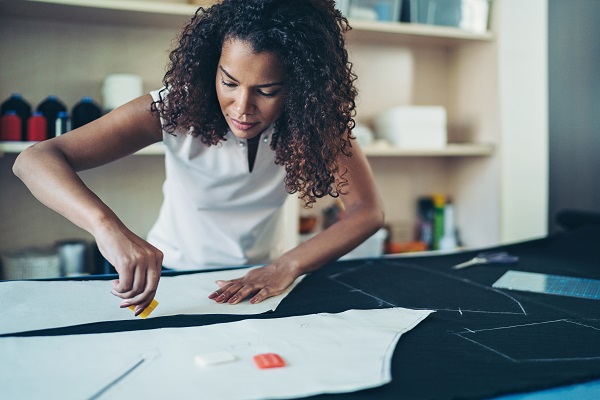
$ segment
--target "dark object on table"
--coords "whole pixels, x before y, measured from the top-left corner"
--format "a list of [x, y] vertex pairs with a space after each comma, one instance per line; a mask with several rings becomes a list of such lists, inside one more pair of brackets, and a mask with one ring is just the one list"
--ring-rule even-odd
[[556, 222], [563, 228], [567, 230], [573, 230], [581, 227], [585, 225], [596, 225], [600, 226], [600, 213], [596, 212], [579, 210], [569, 209], [565, 209], [559, 211], [556, 215]]

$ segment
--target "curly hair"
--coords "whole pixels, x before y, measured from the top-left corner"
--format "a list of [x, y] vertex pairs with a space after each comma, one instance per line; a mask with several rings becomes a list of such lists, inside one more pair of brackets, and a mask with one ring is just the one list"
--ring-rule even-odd
[[229, 128], [219, 106], [214, 82], [224, 40], [237, 39], [250, 43], [255, 53], [269, 52], [279, 57], [286, 75], [286, 92], [282, 113], [275, 123], [271, 147], [276, 152], [275, 162], [285, 168], [286, 174], [284, 183], [289, 193], [298, 193], [307, 208], [318, 198], [343, 194], [347, 181], [337, 161], [339, 155], [351, 156], [351, 132], [354, 127], [356, 89], [354, 85], [356, 78], [345, 47], [344, 33], [351, 29], [346, 18], [335, 8], [333, 0], [224, 0], [206, 9], [200, 7], [181, 33], [175, 48], [170, 54], [170, 62], [163, 81], [168, 94], [152, 104], [152, 111], [163, 119], [164, 129], [172, 134], [178, 127], [199, 138], [206, 146], [215, 145], [224, 139]]

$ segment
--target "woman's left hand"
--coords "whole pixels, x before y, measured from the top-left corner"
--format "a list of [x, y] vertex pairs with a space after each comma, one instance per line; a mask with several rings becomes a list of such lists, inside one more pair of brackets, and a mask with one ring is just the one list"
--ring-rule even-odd
[[219, 280], [215, 282], [221, 288], [207, 296], [219, 303], [236, 304], [248, 297], [253, 296], [250, 300], [251, 304], [257, 303], [267, 298], [281, 294], [294, 282], [298, 275], [284, 266], [279, 266], [272, 264], [266, 266], [254, 269], [248, 272], [244, 277], [230, 280]]

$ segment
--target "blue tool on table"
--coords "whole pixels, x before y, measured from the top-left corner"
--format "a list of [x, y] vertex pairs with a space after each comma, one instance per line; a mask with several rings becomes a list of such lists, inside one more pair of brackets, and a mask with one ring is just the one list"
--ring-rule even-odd
[[511, 255], [506, 252], [484, 252], [477, 255], [477, 256], [470, 260], [453, 266], [452, 269], [461, 269], [475, 265], [484, 264], [513, 264], [518, 262], [519, 258]]

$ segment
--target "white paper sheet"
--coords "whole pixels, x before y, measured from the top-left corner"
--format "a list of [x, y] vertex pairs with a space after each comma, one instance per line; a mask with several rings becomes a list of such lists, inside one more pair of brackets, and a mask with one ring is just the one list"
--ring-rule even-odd
[[[12, 333], [77, 325], [96, 322], [139, 319], [129, 308], [119, 309], [121, 299], [111, 294], [112, 281], [10, 281], [0, 283], [0, 334]], [[161, 278], [155, 299], [160, 303], [148, 318], [182, 314], [259, 314], [276, 309], [279, 304], [300, 281], [301, 277], [281, 295], [269, 298], [257, 304], [251, 304], [246, 300], [236, 305], [217, 303], [213, 300], [208, 299], [208, 295], [219, 288], [214, 282], [219, 279], [227, 280], [242, 277], [252, 268], [238, 269]]]
[[[371, 310], [352, 310], [337, 314], [317, 314], [277, 319], [255, 319], [200, 327], [163, 329], [99, 334], [41, 337], [0, 337], [0, 397], [8, 399], [88, 399], [103, 391], [98, 399], [176, 399], [185, 398], [231, 400], [288, 398], [327, 393], [349, 392], [382, 385], [391, 381], [391, 360], [395, 346], [402, 333], [412, 329], [433, 311], [391, 308]], [[252, 360], [253, 355], [270, 352], [279, 354], [287, 363], [286, 367], [262, 370], [255, 367]], [[193, 361], [196, 355], [222, 351], [235, 355], [235, 361], [206, 367], [199, 366]]]

